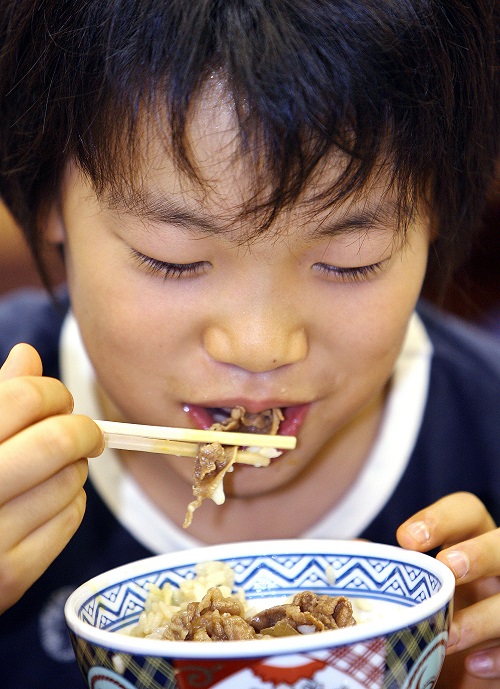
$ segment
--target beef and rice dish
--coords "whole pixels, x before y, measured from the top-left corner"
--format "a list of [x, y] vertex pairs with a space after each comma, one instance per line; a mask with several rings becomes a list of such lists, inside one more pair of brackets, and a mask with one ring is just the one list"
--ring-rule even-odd
[[343, 596], [319, 595], [310, 591], [303, 591], [295, 595], [289, 603], [272, 606], [260, 611], [251, 610], [242, 593], [232, 593], [234, 574], [229, 566], [222, 563], [205, 563], [198, 566], [196, 579], [182, 582], [179, 590], [168, 584], [161, 589], [153, 586], [137, 625], [131, 632], [134, 636], [175, 641], [200, 641], [205, 642], [218, 641], [263, 639], [313, 633], [356, 625], [351, 601]]

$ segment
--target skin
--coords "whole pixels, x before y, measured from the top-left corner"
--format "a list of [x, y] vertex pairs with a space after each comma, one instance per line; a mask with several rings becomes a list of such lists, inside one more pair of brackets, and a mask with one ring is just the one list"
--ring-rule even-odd
[[0, 411], [2, 422], [0, 435], [0, 613], [15, 603], [63, 549], [80, 524], [85, 508], [85, 495], [83, 487], [87, 474], [87, 462], [84, 457], [95, 456], [102, 451], [102, 436], [92, 421], [84, 416], [71, 415], [73, 404], [71, 394], [59, 381], [41, 377], [42, 370], [40, 358], [33, 348], [25, 344], [15, 346], [0, 371]]
[[[188, 407], [245, 405], [253, 412], [273, 406], [307, 405], [307, 413], [298, 429], [298, 447], [264, 470], [239, 466], [226, 484], [228, 498], [222, 508], [206, 500], [194, 519], [191, 534], [209, 543], [245, 538], [293, 536], [300, 533], [335, 504], [356, 477], [376, 436], [391, 374], [425, 275], [430, 232], [424, 210], [410, 222], [405, 239], [399, 235], [383, 169], [361, 198], [325, 214], [312, 199], [338, 172], [343, 160], [332, 158], [296, 205], [281, 215], [266, 236], [246, 243], [250, 220], [241, 220], [240, 211], [249, 197], [248, 162], [235, 155], [231, 107], [212, 108], [210, 99], [193, 115], [190, 143], [203, 188], [179, 174], [157, 137], [150, 135], [144, 148], [143, 187], [164, 205], [160, 218], [157, 203], [147, 208], [97, 194], [75, 164], [67, 167], [58, 199], [45, 218], [45, 239], [64, 246], [71, 302], [97, 376], [103, 416], [131, 422], [181, 426], [197, 425]], [[103, 450], [100, 432], [90, 419], [71, 414], [72, 397], [60, 382], [42, 378], [39, 356], [25, 344], [14, 350], [0, 372], [0, 599], [4, 608], [14, 603], [63, 548], [80, 523], [84, 509], [85, 460]], [[423, 552], [445, 545], [439, 557], [455, 571], [458, 583], [470, 594], [454, 621], [450, 654], [500, 637], [500, 627], [493, 612], [500, 604], [494, 577], [500, 575], [498, 532], [481, 502], [467, 494], [449, 496], [409, 520], [397, 531], [401, 546]], [[162, 511], [180, 524], [191, 496], [191, 466], [183, 459], [123, 453], [122, 462]], [[465, 672], [459, 653], [439, 685], [464, 689], [494, 688], [496, 679], [478, 680]], [[500, 678], [500, 655], [494, 646], [485, 656], [492, 661], [489, 678]], [[336, 475], [331, 491], [318, 496], [317, 485], [327, 475]], [[165, 263], [192, 267], [179, 276], [164, 273]], [[451, 552], [466, 554], [468, 571], [460, 576], [460, 558]], [[468, 657], [466, 669], [474, 670], [477, 654]], [[164, 204], [177, 204], [176, 221]], [[469, 606], [472, 598], [492, 598]]]
[[[442, 548], [437, 557], [452, 569], [456, 578], [455, 614], [453, 618], [448, 646], [448, 656], [438, 683], [439, 688], [454, 687], [458, 689], [492, 689], [499, 686], [500, 672], [500, 655], [498, 645], [499, 630], [498, 613], [500, 601], [500, 552], [499, 543], [500, 531], [479, 499], [470, 493], [457, 493], [445, 497], [413, 516], [398, 529], [397, 535], [400, 545], [409, 549], [426, 552], [435, 548]], [[471, 648], [475, 649], [475, 653], [464, 653]]]

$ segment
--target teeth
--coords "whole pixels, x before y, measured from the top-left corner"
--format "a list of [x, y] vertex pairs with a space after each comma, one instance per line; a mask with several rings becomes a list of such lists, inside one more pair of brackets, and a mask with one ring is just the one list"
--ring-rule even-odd
[[230, 411], [228, 412], [224, 409], [213, 409], [215, 410], [211, 410], [211, 414], [215, 422], [220, 423], [221, 423], [227, 420], [227, 419], [230, 415]]
[[275, 448], [263, 448], [256, 446], [250, 446], [246, 448], [249, 452], [261, 455], [261, 456], [269, 459], [273, 459], [282, 455], [282, 451], [278, 450]]

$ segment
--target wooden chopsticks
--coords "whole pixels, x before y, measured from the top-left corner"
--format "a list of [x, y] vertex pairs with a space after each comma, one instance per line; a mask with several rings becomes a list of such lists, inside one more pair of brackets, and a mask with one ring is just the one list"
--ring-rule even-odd
[[95, 422], [103, 432], [107, 447], [119, 449], [141, 451], [180, 456], [197, 457], [200, 443], [211, 443], [216, 442], [226, 446], [250, 447], [250, 450], [238, 450], [235, 462], [262, 466], [267, 466], [271, 460], [265, 451], [259, 453], [260, 448], [270, 448], [278, 450], [289, 449], [294, 449], [296, 445], [296, 438], [292, 436], [287, 436], [241, 433], [218, 431], [207, 431], [196, 429], [154, 426], [97, 420]]

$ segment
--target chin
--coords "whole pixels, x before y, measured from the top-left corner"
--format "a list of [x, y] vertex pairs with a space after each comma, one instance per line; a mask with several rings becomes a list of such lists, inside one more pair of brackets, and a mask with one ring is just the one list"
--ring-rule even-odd
[[238, 475], [229, 474], [225, 476], [224, 487], [225, 496], [232, 498], [256, 498], [283, 489], [297, 478], [302, 469], [298, 467], [293, 468], [287, 467], [287, 472], [277, 471], [273, 471], [273, 466], [264, 468], [241, 467], [237, 467]]

